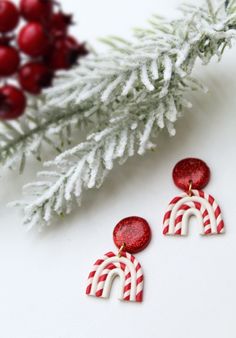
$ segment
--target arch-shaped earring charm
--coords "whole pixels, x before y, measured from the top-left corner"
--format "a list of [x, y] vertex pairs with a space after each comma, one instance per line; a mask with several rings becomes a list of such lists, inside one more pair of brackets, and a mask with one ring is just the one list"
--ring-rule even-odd
[[86, 292], [87, 295], [104, 298], [109, 298], [112, 284], [113, 280], [116, 276], [120, 276], [120, 286], [119, 299], [125, 301], [142, 302], [143, 296], [143, 274], [142, 269], [140, 264], [135, 257], [128, 253], [124, 252], [119, 256], [112, 252], [110, 252], [106, 254], [105, 253], [104, 257], [96, 261], [92, 270], [89, 275]]
[[212, 196], [199, 189], [201, 189], [205, 187], [209, 181], [210, 177], [210, 169], [207, 167], [206, 163], [198, 159], [189, 158], [179, 162], [175, 167], [173, 173], [173, 178], [176, 185], [180, 188], [186, 191], [186, 192], [174, 198], [170, 203], [167, 211], [165, 214], [163, 224], [164, 227], [163, 232], [164, 235], [179, 235], [186, 236], [188, 233], [189, 218], [192, 216], [196, 216], [199, 222], [200, 228], [200, 234], [205, 235], [222, 234], [225, 228], [220, 207]]
[[147, 221], [139, 217], [128, 217], [119, 222], [114, 229], [113, 236], [114, 241], [119, 250], [116, 254], [112, 252], [107, 253], [100, 259], [96, 261], [89, 275], [87, 283], [86, 294], [90, 296], [101, 298], [109, 298], [112, 285], [114, 278], [119, 277], [120, 281], [119, 299], [125, 301], [138, 302], [142, 302], [143, 296], [144, 278], [142, 268], [139, 262], [132, 254], [141, 251], [149, 244], [151, 237], [151, 231]]
[[224, 232], [224, 224], [220, 207], [212, 196], [205, 193], [205, 192], [197, 190], [192, 190], [192, 196], [190, 196], [183, 194], [174, 198], [169, 205], [168, 209], [164, 217], [164, 226], [163, 235], [182, 235], [184, 236], [188, 234], [188, 228], [189, 218], [194, 215], [196, 216], [199, 222], [201, 229], [201, 234], [203, 235], [220, 234]]

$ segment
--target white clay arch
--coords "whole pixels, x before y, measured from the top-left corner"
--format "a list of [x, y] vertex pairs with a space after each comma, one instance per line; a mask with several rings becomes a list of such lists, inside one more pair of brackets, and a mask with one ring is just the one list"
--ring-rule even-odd
[[220, 208], [213, 197], [201, 191], [193, 190], [192, 192], [192, 196], [189, 196], [185, 193], [173, 199], [170, 204], [164, 218], [164, 228], [163, 233], [166, 235], [187, 235], [188, 231], [189, 220], [191, 216], [196, 216], [200, 225], [202, 235], [219, 234], [224, 231], [224, 224]]
[[110, 252], [101, 259], [98, 259], [89, 275], [86, 292], [87, 295], [104, 298], [108, 298], [110, 294], [110, 290], [112, 286], [112, 282], [116, 276], [120, 276], [120, 288], [119, 295], [121, 300], [132, 301], [142, 301], [143, 288], [143, 275], [141, 266], [137, 260], [133, 256], [128, 253], [122, 253], [121, 257]]

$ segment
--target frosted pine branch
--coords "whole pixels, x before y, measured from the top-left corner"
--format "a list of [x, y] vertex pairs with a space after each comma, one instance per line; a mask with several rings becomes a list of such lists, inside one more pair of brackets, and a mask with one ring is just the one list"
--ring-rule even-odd
[[[30, 110], [30, 120], [24, 117], [17, 122], [4, 126], [0, 139], [0, 164], [10, 166], [16, 162], [24, 163], [24, 159], [33, 153], [37, 158], [41, 158], [42, 142], [50, 143], [57, 151], [63, 150], [61, 146], [70, 136], [64, 132], [70, 131], [71, 125], [80, 124], [87, 121], [88, 116], [99, 114], [100, 118], [106, 118], [107, 105], [123, 96], [132, 95], [133, 90], [143, 91], [144, 95], [149, 91], [155, 90], [160, 93], [160, 98], [168, 93], [169, 80], [174, 77], [180, 80], [190, 74], [197, 58], [200, 57], [204, 63], [208, 63], [214, 54], [220, 58], [222, 53], [226, 46], [230, 46], [231, 39], [235, 34], [235, 6], [235, 0], [228, 2], [227, 14], [224, 10], [224, 3], [215, 10], [215, 15], [211, 6], [199, 8], [195, 6], [186, 5], [182, 6], [183, 18], [171, 22], [155, 17], [151, 20], [151, 30], [137, 30], [133, 44], [119, 38], [105, 39], [112, 48], [107, 54], [96, 56], [92, 55], [82, 61], [78, 68], [62, 73], [55, 85]], [[96, 125], [97, 121], [94, 117], [91, 122]]]
[[[169, 93], [170, 97], [165, 97], [153, 111], [148, 111], [144, 113], [144, 108], [148, 109], [146, 105], [142, 103], [142, 98], [137, 95], [136, 102], [128, 103], [128, 112], [122, 112], [117, 108], [109, 122], [108, 126], [102, 130], [88, 136], [86, 141], [66, 151], [57, 157], [52, 161], [44, 164], [47, 167], [52, 168], [52, 171], [39, 173], [39, 177], [43, 176], [43, 181], [39, 181], [25, 186], [25, 190], [30, 189], [31, 192], [36, 193], [36, 199], [31, 203], [27, 203], [24, 208], [25, 212], [25, 223], [30, 226], [39, 225], [41, 226], [49, 224], [54, 215], [59, 215], [66, 214], [70, 212], [74, 202], [80, 203], [83, 190], [100, 187], [108, 173], [113, 167], [115, 160], [122, 164], [130, 157], [137, 153], [141, 155], [146, 151], [155, 147], [152, 141], [156, 136], [161, 128], [167, 127], [172, 135], [175, 133], [173, 122], [175, 122], [178, 116], [178, 112], [186, 102], [181, 102], [182, 92], [180, 88], [176, 93]], [[154, 106], [157, 99], [156, 95], [149, 94], [150, 109]]]
[[51, 107], [49, 111], [44, 105], [44, 101], [40, 99], [28, 107], [27, 112], [22, 118], [16, 121], [4, 122], [0, 122], [1, 127], [0, 132], [0, 165], [8, 167], [14, 167], [18, 162], [20, 171], [23, 171], [26, 158], [33, 154], [39, 161], [41, 161], [43, 153], [42, 149], [44, 144], [48, 145], [58, 153], [73, 143], [73, 131], [80, 129], [84, 129], [97, 121], [96, 116], [97, 109], [92, 108], [85, 110], [77, 107], [73, 107], [66, 109], [59, 109], [56, 107]]
[[[113, 47], [108, 54], [97, 56], [90, 56], [82, 61], [78, 68], [68, 72], [63, 73], [53, 89], [49, 89], [47, 95], [49, 105], [65, 105], [69, 104], [77, 105], [87, 100], [101, 100], [108, 103], [122, 95], [126, 96], [135, 89], [146, 91], [159, 91], [161, 96], [167, 94], [170, 79], [174, 76], [181, 78], [190, 74], [197, 58], [201, 59], [206, 65], [214, 55], [221, 57], [221, 49], [226, 45], [230, 45], [230, 41], [235, 35], [235, 31], [228, 28], [235, 25], [235, 0], [229, 3], [227, 15], [224, 10], [224, 3], [213, 12], [213, 7], [208, 0], [208, 8], [187, 5], [181, 6], [185, 16], [179, 20], [170, 22], [154, 17], [151, 21], [151, 29], [143, 30], [137, 30], [133, 44], [114, 38], [106, 39], [107, 43]], [[67, 98], [68, 91], [71, 96]], [[164, 81], [164, 85], [159, 82]]]
[[[45, 164], [51, 170], [38, 174], [44, 178], [39, 182], [29, 184], [26, 188], [33, 192], [34, 200], [24, 203], [25, 223], [29, 226], [42, 225], [49, 225], [55, 216], [71, 212], [74, 202], [80, 203], [83, 191], [100, 186], [115, 162], [123, 163], [130, 157], [137, 153], [141, 155], [155, 146], [156, 137], [161, 129], [167, 129], [171, 136], [175, 134], [174, 124], [185, 107], [191, 107], [190, 103], [184, 98], [186, 90], [206, 89], [195, 79], [190, 76], [197, 59], [202, 60], [203, 64], [207, 64], [214, 55], [220, 59], [226, 47], [231, 47], [231, 40], [235, 37], [236, 19], [236, 0], [229, 1], [227, 5], [223, 2], [216, 8], [207, 0], [206, 5], [199, 8], [193, 5], [182, 5], [183, 16], [179, 20], [167, 21], [155, 16], [151, 21], [151, 29], [136, 30], [134, 42], [130, 43], [117, 38], [106, 39], [112, 48], [107, 54], [98, 56], [91, 56], [84, 60], [78, 68], [68, 72], [62, 73], [55, 86], [46, 93], [47, 103], [47, 109], [58, 107], [65, 110], [78, 109], [78, 115], [86, 116], [87, 112], [93, 107], [99, 119], [93, 126], [85, 141], [59, 155], [55, 160]], [[61, 119], [59, 126], [65, 120]]]

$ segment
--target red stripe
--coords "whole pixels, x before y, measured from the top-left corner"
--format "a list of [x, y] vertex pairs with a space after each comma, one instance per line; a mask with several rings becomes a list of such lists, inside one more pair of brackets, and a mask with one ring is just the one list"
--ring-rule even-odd
[[203, 214], [204, 215], [202, 215], [204, 219], [207, 215], [208, 217], [208, 213], [207, 209], [206, 209]]
[[169, 226], [168, 226], [164, 228], [163, 233], [165, 236], [169, 231]]
[[112, 252], [110, 252], [105, 255], [106, 256], [110, 258], [111, 257], [117, 256]]
[[190, 209], [190, 206], [189, 206], [185, 204], [183, 204], [183, 206], [182, 204], [178, 210], [185, 210], [185, 211]]
[[126, 281], [128, 278], [131, 278], [131, 273], [129, 272], [125, 277]]
[[130, 295], [129, 295], [125, 297], [124, 300], [125, 301], [130, 301]]
[[221, 232], [224, 228], [224, 221], [222, 220], [217, 227], [217, 232], [220, 233], [221, 233]]
[[87, 286], [86, 290], [86, 294], [89, 295], [91, 291], [92, 285], [93, 284], [91, 284]]
[[102, 259], [100, 259], [96, 261], [94, 265], [100, 265], [105, 261]]
[[206, 220], [204, 223], [204, 227], [205, 227], [211, 223], [210, 220], [211, 219]]
[[124, 271], [126, 267], [125, 263], [121, 262], [120, 265], [122, 270]]
[[183, 218], [183, 215], [181, 215], [177, 217], [175, 221], [175, 226], [179, 223], [181, 223]]
[[207, 229], [209, 230], [205, 231], [206, 236], [207, 235], [212, 233], [211, 229]]
[[181, 235], [181, 229], [179, 229], [179, 230], [175, 232], [175, 235]]
[[136, 283], [137, 285], [141, 283], [141, 281], [142, 283], [144, 279], [142, 274], [137, 280]]
[[200, 197], [205, 198], [205, 195], [203, 191], [198, 191]]
[[175, 197], [170, 203], [170, 205], [173, 204], [175, 204], [183, 198], [179, 196]]
[[125, 285], [124, 289], [124, 293], [130, 290], [131, 288], [131, 283], [130, 283], [126, 285]]
[[195, 207], [199, 210], [201, 209], [201, 203], [197, 202], [194, 202]]
[[220, 207], [218, 206], [215, 211], [215, 216], [217, 220], [218, 217], [221, 213]]
[[143, 298], [143, 291], [140, 291], [136, 296], [136, 301], [138, 302], [142, 302]]
[[96, 292], [96, 297], [101, 297], [103, 292], [103, 289], [101, 289]]
[[93, 278], [96, 272], [97, 271], [91, 271], [88, 278]]
[[105, 269], [112, 270], [116, 268], [116, 267], [113, 263], [109, 263], [105, 268]]
[[136, 273], [140, 268], [141, 270], [141, 266], [139, 262], [136, 267]]
[[213, 197], [210, 195], [209, 196], [208, 200], [211, 205], [213, 205], [214, 201], [215, 201]]
[[103, 282], [107, 279], [108, 274], [104, 274], [100, 276], [98, 280], [98, 283]]
[[170, 211], [166, 212], [166, 213], [164, 217], [163, 223], [170, 218], [171, 214], [171, 211]]

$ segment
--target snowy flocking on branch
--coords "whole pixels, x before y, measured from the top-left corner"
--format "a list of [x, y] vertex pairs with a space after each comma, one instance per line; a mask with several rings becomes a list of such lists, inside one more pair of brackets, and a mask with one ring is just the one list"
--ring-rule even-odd
[[116, 161], [123, 163], [130, 157], [137, 153], [141, 155], [147, 150], [155, 147], [154, 142], [160, 130], [166, 127], [171, 135], [175, 135], [174, 123], [180, 115], [184, 107], [192, 106], [184, 97], [186, 90], [206, 89], [197, 80], [191, 77], [191, 73], [198, 57], [206, 65], [215, 55], [220, 59], [226, 47], [231, 45], [231, 40], [235, 37], [236, 17], [236, 0], [231, 0], [226, 7], [224, 1], [216, 9], [209, 0], [205, 6], [198, 8], [192, 5], [183, 5], [181, 9], [184, 15], [179, 19], [169, 22], [156, 16], [152, 18], [150, 29], [136, 30], [134, 42], [130, 43], [118, 38], [110, 38], [105, 41], [112, 47], [106, 55], [90, 56], [77, 68], [61, 74], [54, 87], [45, 94], [47, 104], [44, 110], [48, 112], [48, 120], [55, 109], [61, 116], [58, 127], [68, 120], [68, 115], [77, 110], [77, 116], [91, 116], [91, 110], [97, 117], [92, 123], [88, 131], [86, 140], [71, 148], [66, 150], [53, 160], [45, 164], [50, 170], [38, 174], [42, 180], [25, 186], [25, 190], [29, 190], [33, 200], [17, 203], [23, 205], [25, 217], [24, 221], [29, 227], [49, 225], [55, 216], [71, 212], [74, 202], [80, 203], [83, 190], [100, 186]]

